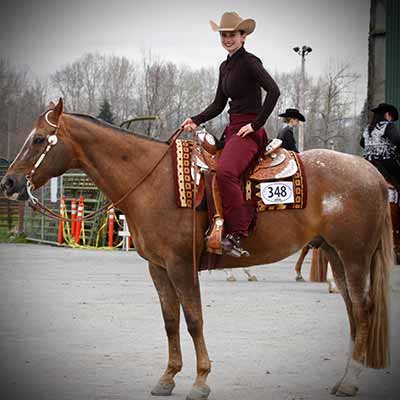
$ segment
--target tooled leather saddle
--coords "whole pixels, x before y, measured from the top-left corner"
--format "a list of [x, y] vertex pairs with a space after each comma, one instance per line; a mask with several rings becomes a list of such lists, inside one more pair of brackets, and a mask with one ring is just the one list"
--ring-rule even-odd
[[[222, 203], [216, 179], [216, 172], [218, 160], [222, 151], [217, 149], [217, 142], [213, 135], [209, 134], [204, 128], [203, 130], [197, 132], [197, 140], [192, 153], [192, 163], [195, 167], [196, 171], [192, 171], [192, 175], [195, 181], [199, 182], [204, 176], [207, 202], [207, 206], [209, 213], [209, 228], [206, 233], [206, 246], [209, 253], [222, 254], [222, 248], [221, 243], [224, 233], [224, 219]], [[288, 151], [280, 147], [283, 142], [279, 139], [273, 139], [267, 146], [263, 156], [251, 172], [248, 179], [255, 181], [266, 181], [292, 177], [298, 170], [297, 164], [290, 155]]]

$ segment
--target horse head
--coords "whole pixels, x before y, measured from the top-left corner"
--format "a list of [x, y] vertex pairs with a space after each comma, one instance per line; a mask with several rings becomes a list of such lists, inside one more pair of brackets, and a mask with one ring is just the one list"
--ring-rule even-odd
[[33, 190], [42, 186], [52, 177], [59, 176], [72, 167], [73, 159], [73, 149], [72, 144], [68, 139], [67, 131], [63, 125], [63, 102], [61, 98], [56, 106], [52, 101], [47, 110], [38, 117], [35, 122], [32, 130], [7, 172], [0, 184], [0, 191], [4, 192], [6, 196], [14, 200], [28, 200], [27, 183], [29, 182], [30, 188]]

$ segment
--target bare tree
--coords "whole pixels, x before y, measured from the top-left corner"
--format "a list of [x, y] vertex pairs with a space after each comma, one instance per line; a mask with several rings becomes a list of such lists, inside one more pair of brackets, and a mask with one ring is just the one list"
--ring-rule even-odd
[[31, 129], [33, 123], [39, 112], [43, 111], [47, 90], [46, 85], [37, 79], [33, 83], [29, 77], [29, 72], [26, 67], [20, 68], [10, 64], [8, 60], [4, 59], [0, 59], [0, 156], [9, 159], [13, 159], [19, 148], [23, 142], [29, 129]]
[[104, 58], [97, 53], [93, 54], [86, 54], [80, 61], [82, 78], [84, 86], [84, 90], [86, 91], [86, 97], [87, 103], [85, 108], [89, 114], [93, 114], [97, 112], [98, 104], [98, 99], [99, 97], [98, 92], [101, 81], [103, 68], [104, 64]]
[[[87, 113], [97, 116], [102, 99], [107, 99], [112, 107], [116, 123], [138, 116], [153, 115], [159, 117], [158, 126], [151, 122], [135, 125], [131, 129], [153, 136], [164, 138], [170, 135], [184, 119], [200, 112], [214, 100], [219, 71], [215, 68], [206, 68], [194, 69], [184, 65], [177, 65], [154, 56], [150, 53], [141, 55], [139, 61], [132, 61], [124, 57], [110, 56], [93, 53], [86, 54], [50, 75], [50, 87], [43, 82], [30, 82], [26, 71], [13, 69], [5, 60], [0, 60], [0, 129], [4, 132], [17, 132], [20, 126], [25, 126], [37, 111], [45, 108], [49, 91], [63, 97], [68, 111]], [[352, 73], [350, 64], [330, 63], [325, 75], [315, 80], [307, 75], [305, 85], [305, 109], [300, 111], [307, 117], [305, 142], [306, 148], [319, 147], [334, 147], [339, 150], [356, 152], [355, 131], [359, 129], [354, 113], [354, 94], [353, 87], [358, 78], [358, 74]], [[277, 105], [266, 126], [270, 137], [274, 137], [282, 125], [278, 114], [290, 107], [298, 107], [300, 74], [298, 70], [287, 73], [275, 72], [274, 77], [282, 91]], [[228, 119], [227, 113], [223, 112], [220, 116], [206, 123], [207, 128], [217, 136], [221, 136]]]
[[82, 112], [84, 109], [84, 74], [81, 61], [77, 60], [71, 64], [69, 64], [61, 70], [57, 71], [51, 75], [51, 80], [56, 89], [60, 92], [65, 101], [68, 110], [72, 112]]
[[350, 64], [334, 64], [332, 61], [325, 76], [319, 79], [318, 83], [320, 95], [320, 103], [319, 107], [320, 121], [315, 133], [309, 139], [319, 141], [321, 147], [328, 147], [345, 150], [347, 142], [346, 134], [348, 134], [348, 129], [349, 125], [353, 125], [351, 109], [354, 100], [352, 87], [359, 78], [359, 74], [352, 72]]
[[138, 93], [137, 80], [138, 70], [135, 64], [124, 57], [110, 56], [112, 57], [105, 57], [103, 61], [103, 67], [102, 82], [100, 90], [100, 99], [108, 98], [113, 108], [113, 111], [116, 121], [120, 123], [137, 113], [137, 103]]

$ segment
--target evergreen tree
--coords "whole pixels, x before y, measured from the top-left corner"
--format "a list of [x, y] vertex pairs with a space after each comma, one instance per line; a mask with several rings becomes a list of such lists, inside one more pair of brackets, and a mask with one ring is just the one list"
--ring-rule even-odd
[[109, 123], [114, 123], [114, 117], [112, 112], [110, 103], [109, 103], [105, 98], [100, 106], [100, 111], [97, 117]]

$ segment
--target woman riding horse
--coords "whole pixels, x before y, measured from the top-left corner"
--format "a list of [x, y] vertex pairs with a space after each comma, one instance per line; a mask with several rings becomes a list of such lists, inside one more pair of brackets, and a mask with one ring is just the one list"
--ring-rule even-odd
[[[211, 20], [211, 26], [214, 31], [220, 32], [221, 44], [228, 53], [227, 59], [220, 65], [218, 85], [214, 101], [201, 113], [184, 121], [182, 125], [185, 130], [193, 130], [199, 125], [219, 115], [224, 109], [230, 97], [229, 111], [230, 121], [224, 132], [223, 137], [225, 145], [217, 165], [217, 181], [221, 196], [227, 235], [222, 241], [222, 246], [225, 254], [248, 256], [248, 252], [242, 249], [241, 239], [247, 237], [255, 219], [255, 213], [256, 207], [253, 201], [244, 201], [241, 185], [243, 175], [263, 152], [267, 141], [267, 136], [263, 126], [273, 110], [280, 94], [279, 89], [274, 80], [264, 68], [260, 59], [245, 50], [244, 45], [247, 36], [255, 30], [255, 22], [252, 18], [243, 20], [236, 12], [225, 12], [222, 17], [219, 25]], [[263, 105], [262, 100], [261, 88], [265, 89], [267, 93]]]

